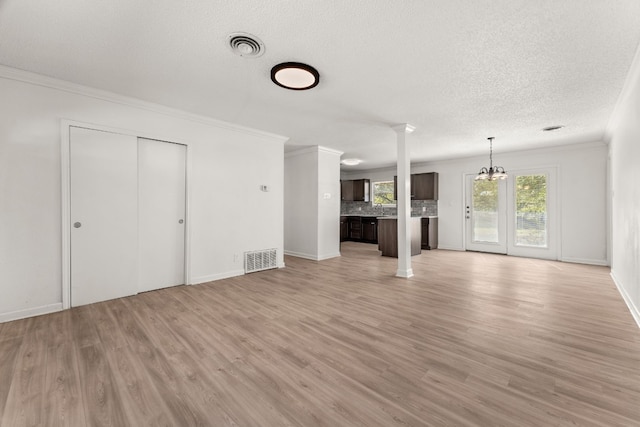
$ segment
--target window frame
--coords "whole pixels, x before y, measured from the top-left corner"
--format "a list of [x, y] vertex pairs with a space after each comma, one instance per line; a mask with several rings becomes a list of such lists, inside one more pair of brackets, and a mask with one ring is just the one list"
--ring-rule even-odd
[[[379, 204], [375, 202], [376, 196], [376, 189], [378, 184], [389, 183], [393, 185], [394, 180], [380, 180], [378, 181], [372, 181], [371, 184], [371, 197], [372, 205], [375, 206], [379, 205]], [[393, 202], [395, 203], [390, 203], [380, 204], [384, 207], [396, 207], [397, 205], [397, 201]]]

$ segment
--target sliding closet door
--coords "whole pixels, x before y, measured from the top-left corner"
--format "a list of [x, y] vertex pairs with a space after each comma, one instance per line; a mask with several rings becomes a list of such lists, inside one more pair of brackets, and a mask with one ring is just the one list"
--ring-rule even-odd
[[184, 284], [185, 247], [186, 165], [186, 146], [154, 140], [139, 138], [138, 142], [139, 152], [139, 241], [140, 277], [138, 289], [140, 292]]
[[137, 208], [138, 201], [137, 186], [137, 141], [135, 137], [74, 127], [70, 127], [71, 266], [71, 306], [77, 306], [136, 294], [138, 281]]

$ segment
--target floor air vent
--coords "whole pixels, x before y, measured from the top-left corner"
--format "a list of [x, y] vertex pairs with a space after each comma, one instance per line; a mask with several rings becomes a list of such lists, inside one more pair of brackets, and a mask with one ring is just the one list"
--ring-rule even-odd
[[244, 256], [245, 266], [245, 273], [248, 273], [277, 268], [276, 249], [266, 249], [257, 251], [245, 252]]

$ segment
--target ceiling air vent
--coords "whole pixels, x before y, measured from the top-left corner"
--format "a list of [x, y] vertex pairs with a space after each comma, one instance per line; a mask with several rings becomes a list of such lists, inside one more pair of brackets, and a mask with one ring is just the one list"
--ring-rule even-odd
[[257, 37], [247, 33], [237, 32], [239, 33], [233, 33], [228, 36], [228, 41], [230, 49], [236, 54], [243, 57], [249, 57], [254, 58], [262, 56], [264, 54], [265, 48], [264, 44]]

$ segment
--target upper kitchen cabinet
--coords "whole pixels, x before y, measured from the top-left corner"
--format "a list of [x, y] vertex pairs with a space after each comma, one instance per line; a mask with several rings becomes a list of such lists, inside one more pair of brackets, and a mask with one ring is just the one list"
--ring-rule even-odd
[[[438, 200], [438, 173], [434, 172], [429, 173], [413, 174], [410, 176], [411, 200]], [[397, 200], [397, 177], [394, 175], [394, 200]]]
[[412, 200], [438, 200], [438, 173], [432, 172], [431, 173], [411, 174], [411, 196]]
[[341, 200], [346, 201], [362, 201], [367, 202], [369, 201], [370, 185], [370, 179], [359, 179], [357, 180], [347, 180], [341, 181]]

